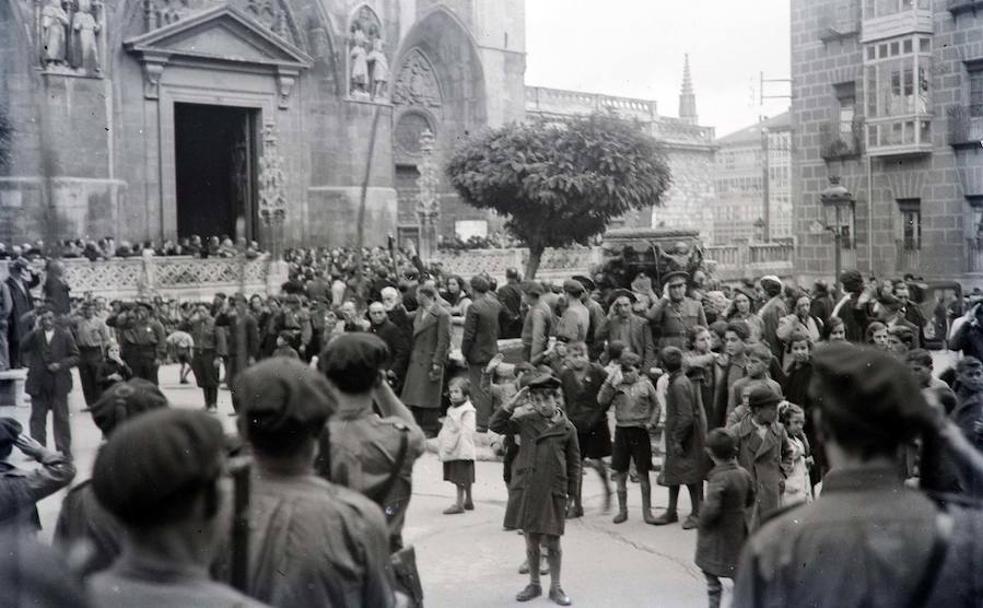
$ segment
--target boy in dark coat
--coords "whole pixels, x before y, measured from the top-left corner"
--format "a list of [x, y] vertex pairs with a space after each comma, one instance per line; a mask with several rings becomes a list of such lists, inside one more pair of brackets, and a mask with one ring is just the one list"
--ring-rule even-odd
[[667, 347], [662, 350], [660, 359], [666, 372], [670, 374], [667, 387], [665, 428], [666, 450], [664, 467], [658, 478], [660, 485], [669, 486], [669, 503], [666, 512], [656, 519], [656, 525], [664, 525], [678, 521], [677, 504], [681, 485], [686, 485], [690, 498], [692, 511], [682, 525], [683, 529], [696, 529], [702, 497], [704, 466], [704, 447], [707, 425], [700, 395], [682, 369], [683, 355], [677, 347]]
[[[523, 530], [526, 540], [528, 564], [539, 564], [541, 545], [546, 545], [551, 581], [549, 596], [555, 603], [566, 606], [572, 603], [560, 585], [561, 561], [560, 536], [564, 533], [566, 498], [575, 492], [581, 475], [581, 461], [576, 429], [560, 408], [559, 381], [548, 374], [524, 374], [521, 380], [522, 388], [504, 407], [493, 414], [488, 427], [497, 434], [519, 434], [519, 450], [514, 463], [505, 520], [505, 527]], [[542, 594], [539, 569], [533, 567], [529, 569], [530, 582], [515, 598], [524, 603]]]
[[707, 450], [715, 466], [708, 475], [708, 492], [699, 517], [695, 563], [703, 572], [707, 580], [709, 608], [719, 608], [722, 594], [721, 578], [734, 579], [741, 549], [748, 535], [745, 512], [755, 503], [754, 483], [749, 472], [739, 465], [736, 460], [737, 446], [735, 439], [723, 429], [714, 429], [707, 438]]

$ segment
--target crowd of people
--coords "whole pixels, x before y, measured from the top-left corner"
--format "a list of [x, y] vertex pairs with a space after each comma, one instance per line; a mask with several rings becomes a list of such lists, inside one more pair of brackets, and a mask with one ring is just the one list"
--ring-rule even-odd
[[[922, 348], [929, 321], [912, 298], [913, 280], [871, 281], [852, 269], [843, 273], [835, 290], [820, 282], [807, 292], [772, 275], [725, 289], [677, 269], [662, 276], [660, 289], [641, 276], [627, 289], [610, 289], [600, 277], [574, 276], [557, 285], [525, 280], [511, 268], [503, 285], [485, 273], [465, 279], [423, 266], [414, 252], [379, 249], [360, 251], [318, 249], [289, 251], [290, 277], [279, 296], [218, 295], [210, 302], [72, 300], [52, 263], [37, 306], [30, 290], [41, 281], [26, 262], [14, 261], [6, 289], [24, 299], [7, 317], [11, 365], [27, 367], [32, 410], [29, 437], [15, 420], [0, 419], [0, 457], [16, 448], [40, 464], [31, 474], [6, 463], [0, 473], [0, 522], [37, 530], [36, 501], [69, 484], [75, 475], [67, 417], [72, 368], [77, 366], [87, 408], [105, 437], [90, 480], [74, 487], [64, 501], [55, 537], [74, 574], [59, 581], [66, 586], [82, 578], [91, 605], [366, 606], [423, 605], [414, 551], [401, 534], [412, 491], [413, 466], [431, 437], [456, 499], [443, 513], [453, 516], [473, 511], [477, 437], [499, 437], [508, 499], [503, 526], [523, 532], [527, 549], [519, 571], [530, 579], [515, 599], [523, 603], [543, 594], [542, 575], [550, 574], [548, 597], [559, 606], [573, 603], [561, 582], [565, 520], [597, 515], [584, 508], [583, 468], [595, 468], [614, 481], [617, 525], [629, 519], [628, 490], [637, 481], [643, 522], [697, 531], [695, 563], [705, 573], [710, 608], [720, 605], [724, 579], [735, 579], [734, 606], [973, 606], [983, 597], [980, 501], [983, 491], [983, 308], [978, 303], [951, 321], [951, 346], [963, 352], [955, 368], [936, 375], [931, 354]], [[159, 366], [169, 358], [179, 363], [181, 383], [191, 375], [202, 392], [202, 412], [171, 409], [157, 386]], [[224, 370], [239, 433], [225, 438], [213, 414]], [[653, 456], [660, 456], [655, 482], [668, 489], [669, 505], [656, 516], [652, 506]], [[25, 582], [33, 560], [6, 566]], [[55, 451], [46, 449], [47, 412], [53, 417]], [[452, 347], [453, 324], [463, 327], [459, 353]], [[681, 518], [680, 493], [685, 486], [690, 512]]]
[[5, 243], [0, 243], [0, 260], [14, 260], [23, 257], [30, 261], [52, 257], [70, 259], [85, 258], [91, 261], [135, 257], [188, 256], [199, 258], [217, 257], [222, 258], [230, 258], [242, 254], [251, 259], [258, 257], [264, 253], [256, 241], [249, 241], [242, 236], [234, 240], [228, 235], [205, 237], [195, 235], [177, 240], [165, 240], [159, 243], [155, 241], [132, 242], [127, 240], [121, 240], [117, 245], [116, 238], [109, 236], [96, 240], [78, 239], [67, 239], [49, 245], [40, 239], [34, 242], [11, 246], [9, 251]]

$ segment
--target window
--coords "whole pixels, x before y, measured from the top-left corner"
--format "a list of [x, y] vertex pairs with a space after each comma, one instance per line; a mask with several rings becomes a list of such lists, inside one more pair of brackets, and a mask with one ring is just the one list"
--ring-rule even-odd
[[969, 89], [969, 115], [972, 117], [983, 117], [983, 63], [976, 65], [968, 71]]
[[901, 238], [902, 248], [907, 251], [921, 250], [921, 222], [920, 199], [902, 199], [897, 201], [901, 216]]

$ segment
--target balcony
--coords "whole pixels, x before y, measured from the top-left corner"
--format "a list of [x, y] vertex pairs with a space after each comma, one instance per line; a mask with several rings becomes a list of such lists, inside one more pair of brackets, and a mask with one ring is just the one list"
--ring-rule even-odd
[[[933, 14], [931, 8], [915, 8], [902, 9], [897, 12], [872, 16], [866, 13], [862, 22], [860, 38], [862, 43], [886, 39], [916, 33], [933, 34]], [[917, 4], [925, 4], [921, 2]]]
[[946, 112], [947, 116], [947, 143], [954, 148], [959, 149], [977, 148], [983, 145], [983, 116], [972, 116], [969, 107], [959, 105], [949, 107]]
[[948, 0], [947, 10], [952, 14], [953, 18], [958, 18], [959, 15], [966, 13], [971, 13], [975, 18], [979, 12], [983, 12], [983, 0]]
[[867, 120], [867, 133], [866, 148], [869, 156], [920, 156], [930, 154], [933, 150], [930, 127], [932, 116], [925, 114], [918, 115], [894, 116]]
[[858, 157], [862, 154], [863, 142], [863, 118], [858, 116], [851, 122], [834, 121], [820, 125], [820, 156], [825, 160], [840, 160]]
[[833, 42], [841, 42], [848, 39], [858, 37], [860, 33], [860, 18], [859, 11], [850, 11], [844, 14], [834, 9], [829, 9], [820, 15], [820, 32], [819, 39], [825, 44]]

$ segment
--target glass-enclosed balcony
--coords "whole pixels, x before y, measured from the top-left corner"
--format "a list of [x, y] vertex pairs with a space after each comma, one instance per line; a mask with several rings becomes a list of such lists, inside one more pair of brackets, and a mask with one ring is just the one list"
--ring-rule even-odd
[[910, 35], [865, 45], [864, 65], [866, 121], [866, 149], [871, 156], [879, 156], [928, 153], [932, 150], [931, 129], [933, 114], [931, 92], [932, 42], [930, 37], [923, 35]]
[[933, 30], [933, 17], [931, 0], [863, 0], [861, 40], [862, 43], [916, 33], [924, 33], [931, 34]]

